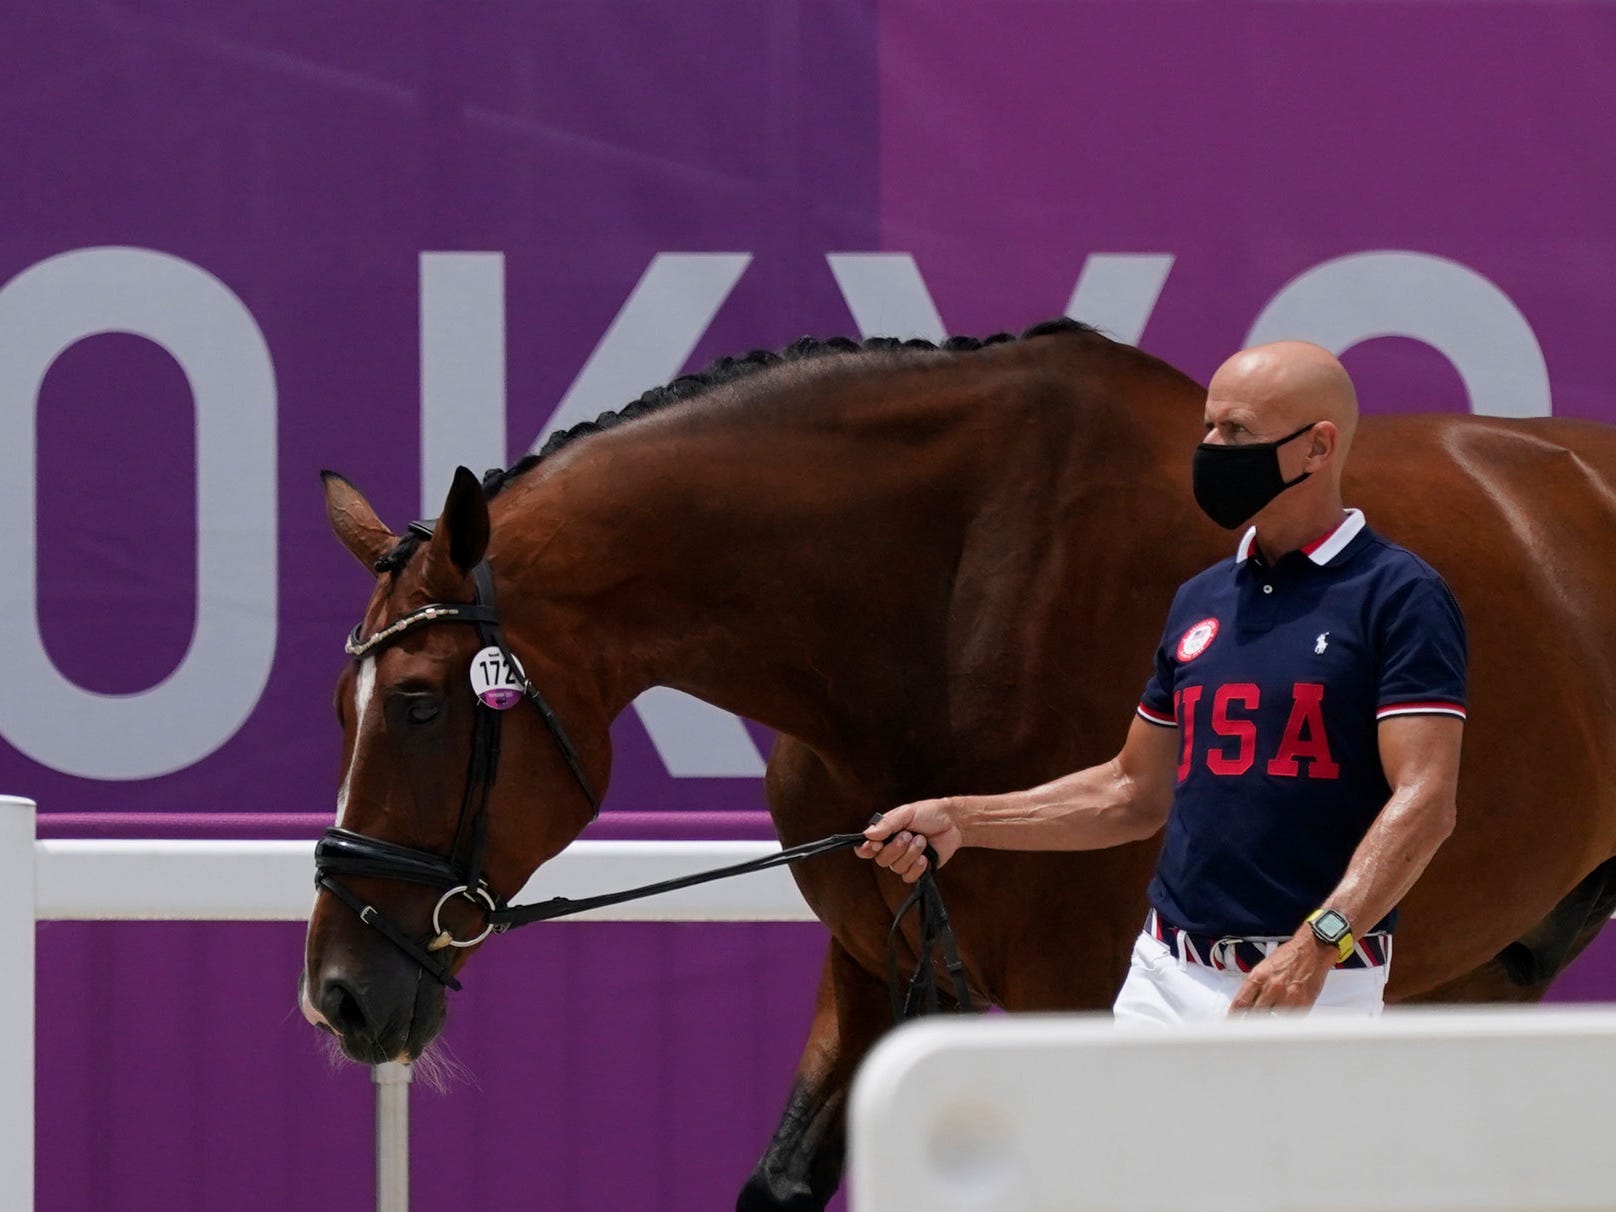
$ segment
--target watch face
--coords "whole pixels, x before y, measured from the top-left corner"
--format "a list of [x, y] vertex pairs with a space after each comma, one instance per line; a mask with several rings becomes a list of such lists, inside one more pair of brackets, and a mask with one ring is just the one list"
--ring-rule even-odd
[[1314, 920], [1313, 925], [1316, 933], [1326, 940], [1334, 942], [1340, 940], [1348, 930], [1348, 923], [1344, 916], [1335, 910], [1326, 910]]

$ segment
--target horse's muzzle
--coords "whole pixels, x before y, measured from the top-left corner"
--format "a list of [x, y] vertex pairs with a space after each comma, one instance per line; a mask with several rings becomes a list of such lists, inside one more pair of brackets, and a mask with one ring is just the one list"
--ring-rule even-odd
[[414, 1060], [440, 1032], [446, 1014], [443, 987], [435, 982], [420, 980], [415, 969], [389, 963], [383, 973], [365, 974], [341, 968], [328, 968], [313, 977], [306, 973], [300, 978], [299, 1001], [305, 1017], [314, 1025], [333, 1034], [347, 1058], [365, 1064]]

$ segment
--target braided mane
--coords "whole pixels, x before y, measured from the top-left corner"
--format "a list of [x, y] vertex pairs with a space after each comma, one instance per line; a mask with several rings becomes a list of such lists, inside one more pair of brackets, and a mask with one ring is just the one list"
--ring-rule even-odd
[[595, 419], [552, 433], [537, 453], [526, 456], [507, 469], [492, 469], [482, 478], [485, 491], [490, 499], [548, 456], [584, 438], [700, 397], [712, 388], [743, 379], [783, 363], [805, 361], [829, 355], [900, 351], [963, 352], [1052, 334], [1097, 332], [1093, 327], [1064, 317], [1033, 325], [1018, 336], [1004, 332], [981, 338], [957, 335], [939, 344], [927, 340], [874, 337], [861, 342], [846, 338], [815, 339], [807, 336], [780, 351], [756, 350], [739, 357], [723, 357], [698, 374], [681, 375], [668, 384], [648, 390], [636, 400], [620, 408], [604, 412]]
[[[482, 485], [489, 500], [550, 455], [582, 439], [701, 397], [713, 387], [747, 378], [775, 366], [839, 354], [864, 354], [921, 351], [965, 352], [1053, 334], [1093, 334], [1098, 329], [1063, 316], [1031, 326], [1018, 335], [1002, 332], [984, 338], [954, 336], [939, 344], [917, 338], [870, 337], [861, 342], [842, 337], [823, 339], [805, 337], [779, 351], [755, 350], [739, 357], [723, 357], [699, 373], [679, 376], [666, 385], [650, 389], [628, 405], [601, 413], [597, 418], [551, 434], [537, 454], [529, 454], [507, 469], [492, 468], [483, 475]], [[398, 572], [408, 564], [422, 540], [418, 532], [408, 529], [375, 565], [377, 573]]]

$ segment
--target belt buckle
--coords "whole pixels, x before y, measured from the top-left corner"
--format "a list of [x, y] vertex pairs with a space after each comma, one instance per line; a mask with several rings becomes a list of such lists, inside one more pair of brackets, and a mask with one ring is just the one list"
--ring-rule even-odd
[[1215, 970], [1226, 971], [1231, 970], [1242, 971], [1230, 948], [1246, 940], [1238, 936], [1222, 936], [1213, 943], [1208, 951], [1208, 957]]

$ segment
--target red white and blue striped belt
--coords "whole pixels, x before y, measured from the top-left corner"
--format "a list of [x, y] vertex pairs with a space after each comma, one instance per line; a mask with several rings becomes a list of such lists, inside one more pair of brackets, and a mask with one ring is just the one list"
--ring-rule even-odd
[[[1184, 931], [1162, 917], [1153, 907], [1147, 914], [1143, 932], [1166, 945], [1171, 954], [1187, 961], [1220, 970], [1250, 971], [1287, 939], [1274, 937], [1257, 938], [1199, 935]], [[1391, 962], [1392, 936], [1385, 932], [1373, 932], [1356, 938], [1353, 953], [1333, 966], [1338, 969], [1356, 969], [1380, 967]]]

